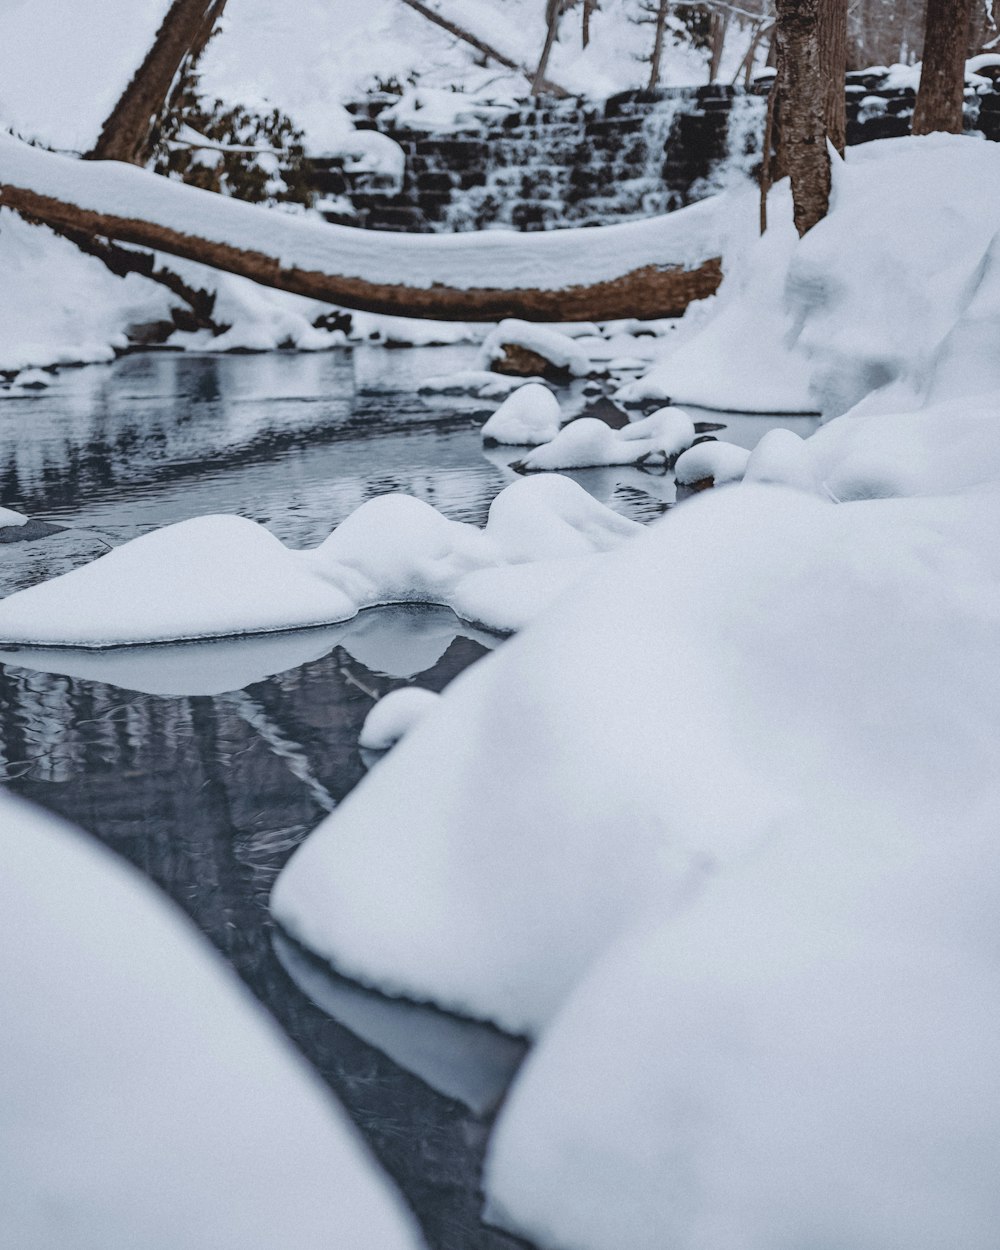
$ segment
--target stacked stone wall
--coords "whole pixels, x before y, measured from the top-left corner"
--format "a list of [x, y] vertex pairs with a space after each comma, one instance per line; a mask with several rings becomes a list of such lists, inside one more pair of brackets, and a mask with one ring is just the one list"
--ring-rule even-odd
[[[419, 232], [447, 232], [503, 227], [526, 231], [627, 221], [676, 209], [720, 190], [742, 176], [754, 176], [759, 168], [767, 103], [766, 87], [748, 90], [715, 84], [706, 87], [624, 91], [602, 102], [537, 98], [510, 109], [487, 107], [466, 112], [453, 132], [426, 131], [399, 124], [391, 115], [392, 96], [376, 96], [351, 106], [359, 128], [378, 130], [398, 143], [406, 160], [401, 184], [383, 174], [351, 173], [336, 159], [312, 161], [313, 186], [338, 202], [326, 212], [330, 220], [374, 229]], [[849, 74], [847, 86], [847, 137], [849, 145], [908, 134], [915, 100], [914, 91], [884, 88], [877, 73]], [[969, 90], [966, 103], [966, 128], [1000, 141], [1000, 90], [979, 94]]]

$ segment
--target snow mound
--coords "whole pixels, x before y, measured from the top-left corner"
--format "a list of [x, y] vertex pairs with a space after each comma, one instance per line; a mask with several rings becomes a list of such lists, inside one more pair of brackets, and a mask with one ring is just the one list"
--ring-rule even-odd
[[482, 427], [482, 436], [485, 442], [509, 445], [534, 446], [548, 442], [557, 436], [561, 420], [561, 413], [558, 401], [549, 388], [539, 383], [529, 383], [513, 391]]
[[667, 407], [620, 429], [613, 429], [600, 419], [583, 417], [569, 423], [550, 441], [532, 451], [513, 467], [523, 472], [636, 464], [659, 458], [669, 464], [694, 441], [695, 431], [692, 420], [679, 409]]
[[748, 464], [751, 453], [743, 448], [731, 443], [714, 439], [693, 445], [678, 458], [674, 469], [677, 481], [680, 485], [691, 486], [705, 482], [718, 486], [741, 480]]
[[504, 359], [506, 346], [521, 347], [544, 359], [556, 370], [580, 377], [588, 375], [590, 368], [590, 361], [587, 354], [574, 339], [565, 334], [546, 326], [512, 318], [501, 321], [483, 342], [480, 352], [480, 361], [485, 369]]
[[583, 1250], [640, 1250], [827, 1245], [856, 1250], [898, 1245], [927, 1250], [960, 1243], [964, 1250], [992, 1250], [1000, 1209], [994, 1178], [1000, 1165], [1000, 1138], [995, 1117], [1000, 1081], [993, 1059], [1000, 974], [995, 957], [1000, 886], [993, 831], [956, 820], [937, 828], [846, 825], [812, 810], [775, 831], [768, 845], [707, 891], [687, 913], [645, 927], [602, 960], [520, 1072], [491, 1145], [486, 1174], [492, 1217], [549, 1247], [573, 1246]]
[[336, 1244], [370, 1250], [416, 1250], [422, 1243], [412, 1219], [369, 1157], [354, 1128], [269, 1017], [182, 916], [130, 867], [72, 829], [6, 795], [0, 795], [0, 905], [12, 936], [0, 953], [0, 992], [8, 1007], [0, 1041], [0, 1162], [4, 1237], [19, 1250], [135, 1249], [262, 1250], [289, 1244], [311, 1250]]
[[[793, 431], [776, 427], [767, 432], [753, 449], [745, 465], [743, 481], [748, 483], [784, 485], [809, 492], [815, 492], [818, 488], [815, 470], [805, 441]], [[687, 472], [697, 473], [697, 465], [691, 465]]]
[[[973, 136], [936, 135], [879, 141], [848, 150], [846, 162], [834, 162], [831, 213], [800, 240], [793, 231], [787, 184], [779, 184], [769, 198], [769, 230], [757, 241], [733, 233], [724, 249], [726, 276], [712, 315], [700, 330], [679, 337], [675, 348], [644, 378], [621, 389], [617, 397], [629, 402], [658, 398], [733, 410], [842, 413], [870, 394], [879, 410], [902, 409], [980, 392], [999, 381], [994, 351], [969, 352], [972, 342], [987, 343], [1000, 292], [1000, 149]], [[970, 368], [941, 366], [955, 351]]]
[[380, 751], [390, 748], [415, 726], [435, 705], [440, 696], [434, 692], [416, 687], [403, 687], [390, 692], [378, 701], [366, 717], [357, 744], [364, 749]]
[[[346, 621], [364, 608], [391, 603], [462, 604], [464, 579], [480, 571], [545, 561], [573, 561], [567, 576], [585, 571], [578, 558], [605, 552], [634, 536], [642, 527], [605, 508], [569, 479], [517, 482], [495, 497], [485, 529], [449, 520], [425, 502], [403, 495], [382, 496], [365, 502], [314, 550], [291, 551], [264, 527], [239, 516], [205, 516], [171, 525], [133, 540], [88, 564], [0, 601], [0, 638], [6, 645], [102, 647], [128, 646], [291, 630]], [[476, 588], [477, 621], [489, 627], [510, 618], [502, 601]]]
[[11, 509], [0, 506], [0, 527], [22, 527], [28, 523], [28, 517], [23, 514]]

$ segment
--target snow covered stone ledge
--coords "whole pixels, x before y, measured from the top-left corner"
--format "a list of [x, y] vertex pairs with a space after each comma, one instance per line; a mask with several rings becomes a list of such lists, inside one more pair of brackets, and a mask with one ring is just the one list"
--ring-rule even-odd
[[335, 1245], [361, 1250], [419, 1250], [423, 1243], [411, 1214], [373, 1163], [353, 1125], [268, 1016], [190, 924], [139, 874], [82, 834], [0, 792], [0, 902], [9, 938], [0, 949], [0, 995], [7, 1006], [0, 1036], [0, 1205], [4, 1243], [20, 1250], [176, 1250], [273, 1250], [280, 1246], [319, 1250]]
[[[292, 551], [260, 524], [238, 516], [204, 516], [171, 525], [137, 538], [88, 564], [0, 601], [0, 640], [5, 645], [103, 648], [235, 636], [327, 625], [350, 619], [364, 608], [390, 603], [417, 602], [450, 606], [462, 617], [502, 632], [517, 628], [585, 570], [595, 556], [612, 550], [641, 532], [641, 526], [604, 507], [568, 478], [516, 482], [495, 497], [485, 529], [449, 520], [426, 503], [406, 495], [387, 495], [365, 502], [314, 550]], [[533, 567], [543, 561], [542, 576]]]

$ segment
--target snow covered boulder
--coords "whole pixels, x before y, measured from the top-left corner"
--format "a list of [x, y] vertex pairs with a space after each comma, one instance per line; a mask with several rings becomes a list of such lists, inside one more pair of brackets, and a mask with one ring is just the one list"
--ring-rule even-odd
[[[767, 432], [754, 448], [746, 462], [742, 480], [747, 483], [783, 485], [814, 493], [818, 488], [816, 472], [805, 441], [793, 431], [776, 427]], [[685, 473], [694, 473], [698, 471], [697, 466], [689, 466]]]
[[181, 914], [135, 871], [85, 836], [5, 794], [0, 794], [0, 903], [11, 938], [0, 947], [0, 991], [5, 1021], [0, 1035], [0, 1219], [4, 1243], [21, 1250], [177, 1250], [272, 1250], [280, 1246], [327, 1250], [332, 1244], [359, 1250], [418, 1250], [422, 1243], [410, 1214], [368, 1155], [354, 1127], [272, 1020]]
[[4, 507], [0, 507], [0, 529], [11, 528], [19, 528], [25, 526], [28, 522], [28, 517], [21, 513], [15, 510]]
[[12, 509], [0, 507], [0, 543], [6, 544], [17, 542], [30, 541], [63, 531], [66, 527], [29, 517]]
[[434, 692], [413, 686], [393, 690], [377, 701], [365, 719], [358, 741], [358, 746], [365, 750], [382, 751], [389, 749], [407, 733], [433, 708], [440, 696]]
[[582, 417], [563, 427], [552, 440], [537, 448], [511, 467], [524, 472], [649, 463], [652, 459], [669, 466], [695, 440], [695, 428], [689, 417], [679, 409], [668, 407], [616, 430], [597, 418]]
[[537, 374], [547, 378], [585, 377], [590, 371], [590, 360], [584, 351], [572, 338], [554, 329], [517, 319], [505, 319], [483, 341], [480, 353], [480, 359], [484, 367], [496, 372], [527, 376]]
[[678, 484], [693, 491], [697, 491], [741, 481], [752, 453], [743, 448], [731, 443], [709, 438], [704, 441], [699, 441], [678, 457], [674, 470]]
[[482, 439], [487, 446], [500, 444], [525, 446], [529, 447], [548, 442], [557, 436], [561, 421], [561, 412], [558, 401], [550, 389], [542, 384], [529, 383], [513, 391], [482, 427]]

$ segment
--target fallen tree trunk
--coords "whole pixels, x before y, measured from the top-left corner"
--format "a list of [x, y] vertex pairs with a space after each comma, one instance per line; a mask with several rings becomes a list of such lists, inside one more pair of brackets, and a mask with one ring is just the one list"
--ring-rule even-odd
[[597, 229], [573, 229], [534, 234], [489, 231], [478, 234], [403, 236], [329, 225], [253, 206], [121, 164], [73, 161], [5, 138], [0, 140], [0, 203], [53, 226], [174, 254], [278, 289], [341, 306], [392, 315], [448, 320], [492, 321], [507, 317], [545, 321], [606, 320], [624, 317], [654, 318], [680, 315], [690, 302], [713, 294], [721, 280], [715, 213], [707, 202], [659, 219]]

